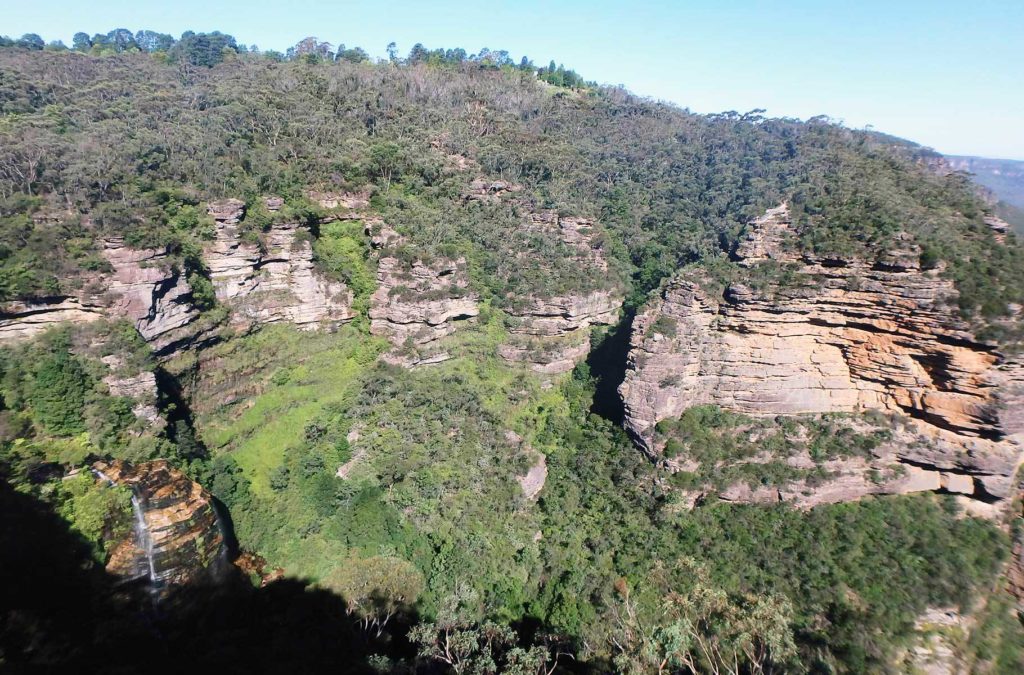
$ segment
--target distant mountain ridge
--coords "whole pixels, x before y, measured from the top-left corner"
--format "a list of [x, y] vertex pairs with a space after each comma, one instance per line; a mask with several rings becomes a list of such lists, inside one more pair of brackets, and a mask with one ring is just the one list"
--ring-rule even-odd
[[953, 156], [947, 155], [946, 158], [953, 169], [960, 171], [966, 171], [974, 174], [974, 180], [990, 190], [1001, 200], [1018, 208], [1024, 208], [1024, 161], [966, 156]]

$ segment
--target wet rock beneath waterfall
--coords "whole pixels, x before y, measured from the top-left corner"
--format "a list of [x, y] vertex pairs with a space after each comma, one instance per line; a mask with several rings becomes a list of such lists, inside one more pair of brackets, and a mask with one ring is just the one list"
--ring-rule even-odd
[[93, 470], [100, 479], [131, 489], [133, 496], [134, 526], [132, 532], [123, 540], [115, 544], [107, 568], [107, 572], [126, 580], [144, 579], [156, 591], [193, 582], [217, 580], [226, 572], [227, 564], [224, 537], [211, 494], [163, 459], [133, 465], [120, 460], [94, 463]]

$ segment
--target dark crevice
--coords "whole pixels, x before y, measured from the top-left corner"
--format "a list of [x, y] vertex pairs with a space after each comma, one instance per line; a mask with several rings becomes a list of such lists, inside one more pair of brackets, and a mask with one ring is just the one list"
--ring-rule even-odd
[[154, 372], [158, 389], [161, 411], [167, 422], [167, 439], [176, 445], [183, 458], [190, 459], [208, 459], [210, 454], [195, 430], [194, 419], [189, 402], [177, 378], [160, 366]]
[[632, 324], [635, 314], [635, 310], [627, 308], [619, 322], [606, 333], [604, 337], [591, 351], [586, 360], [591, 374], [596, 380], [595, 391], [590, 411], [620, 426], [625, 420], [624, 405], [618, 392], [618, 387], [624, 380], [629, 349]]
[[269, 264], [276, 263], [287, 263], [290, 261], [288, 259], [280, 258], [262, 258], [254, 264], [253, 267], [254, 271], [260, 271], [264, 267]]
[[[31, 316], [44, 314], [57, 311], [54, 306], [70, 300], [77, 299], [70, 296], [55, 296], [43, 298], [28, 298], [21, 301], [27, 304], [32, 303], [38, 306], [26, 309], [23, 311], [5, 311], [0, 308], [0, 320], [5, 319], [19, 319]], [[85, 312], [100, 313], [99, 309], [93, 306], [85, 304], [80, 304], [79, 308]]]
[[233, 562], [239, 557], [241, 550], [235, 531], [233, 519], [227, 506], [219, 499], [211, 495], [211, 502], [217, 517], [223, 539], [224, 549], [227, 556], [227, 560]]
[[150, 305], [147, 316], [147, 321], [152, 322], [156, 317], [157, 308], [160, 300], [166, 296], [170, 291], [177, 286], [180, 276], [179, 274], [174, 274], [159, 281], [154, 288]]
[[934, 352], [926, 354], [911, 354], [911, 358], [922, 367], [928, 375], [935, 387], [941, 391], [952, 391], [954, 379], [950, 373], [951, 359], [949, 355], [941, 352]]
[[975, 436], [992, 441], [1000, 441], [1005, 437], [998, 427], [998, 421], [994, 419], [985, 421], [992, 426], [987, 428], [968, 430], [949, 423], [945, 418], [911, 406], [899, 405], [900, 409], [909, 417], [920, 420], [938, 428], [960, 435]]
[[[962, 338], [945, 334], [933, 334], [928, 336], [929, 340], [943, 345], [970, 349], [974, 351], [988, 353], [997, 352], [997, 346], [980, 342], [967, 338]], [[811, 325], [826, 327], [843, 327], [856, 329], [875, 334], [884, 334], [895, 335], [894, 331], [881, 328], [873, 324], [852, 320], [841, 324], [827, 321], [819, 317], [809, 317], [807, 322]], [[914, 330], [914, 326], [905, 326], [906, 329]]]
[[934, 491], [937, 494], [944, 494], [966, 496], [985, 503], [992, 504], [1002, 501], [1003, 498], [993, 495], [986, 490], [983, 483], [977, 474], [958, 467], [945, 468], [929, 462], [902, 457], [898, 457], [899, 463], [925, 470], [947, 474], [971, 476], [974, 492], [968, 495], [957, 492], [951, 492], [944, 487]]

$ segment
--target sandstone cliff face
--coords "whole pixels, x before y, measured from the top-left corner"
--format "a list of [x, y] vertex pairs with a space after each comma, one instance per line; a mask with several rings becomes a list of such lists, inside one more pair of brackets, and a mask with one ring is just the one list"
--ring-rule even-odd
[[[216, 239], [204, 253], [217, 299], [233, 309], [232, 323], [245, 327], [268, 323], [289, 322], [307, 330], [338, 324], [353, 319], [351, 291], [342, 284], [325, 280], [316, 273], [308, 231], [296, 224], [274, 224], [265, 236], [263, 249], [256, 244], [243, 241], [237, 226], [243, 214], [244, 204], [238, 200], [227, 200], [209, 205], [209, 213], [216, 222]], [[267, 208], [272, 211], [281, 206], [277, 200], [267, 199]]]
[[510, 362], [527, 363], [533, 371], [548, 374], [564, 373], [572, 370], [590, 351], [589, 327], [595, 325], [609, 325], [616, 322], [622, 299], [609, 291], [595, 291], [586, 295], [530, 299], [524, 304], [514, 305], [506, 309], [514, 322], [509, 330], [513, 339], [499, 347], [499, 356]]
[[131, 412], [140, 420], [146, 422], [150, 429], [157, 430], [161, 429], [167, 424], [157, 408], [158, 388], [154, 372], [147, 370], [128, 373], [122, 372], [123, 361], [118, 355], [109, 355], [100, 359], [111, 369], [111, 373], [103, 378], [103, 382], [107, 385], [111, 396], [132, 398], [135, 402]]
[[29, 339], [53, 327], [65, 322], [76, 323], [87, 323], [104, 317], [104, 308], [98, 305], [88, 304], [74, 297], [55, 297], [28, 301], [15, 301], [4, 303], [0, 309], [0, 343], [20, 341]]
[[[510, 362], [526, 363], [535, 371], [549, 375], [571, 371], [590, 351], [589, 328], [594, 325], [609, 325], [616, 322], [622, 302], [621, 294], [611, 290], [596, 290], [591, 292], [551, 297], [533, 297], [513, 300], [506, 309], [512, 320], [510, 341], [499, 348], [499, 356]], [[607, 261], [596, 235], [593, 221], [583, 218], [559, 216], [555, 210], [527, 210], [527, 229], [552, 232], [573, 251], [576, 264], [601, 276], [608, 271]]]
[[94, 468], [101, 478], [133, 490], [137, 523], [132, 535], [116, 547], [107, 568], [111, 573], [124, 578], [148, 577], [155, 591], [170, 585], [183, 584], [218, 575], [225, 562], [223, 538], [210, 495], [200, 486], [163, 460], [159, 460], [132, 465], [119, 460], [95, 463]]
[[329, 212], [328, 219], [337, 218], [355, 214], [369, 207], [370, 199], [370, 193], [368, 189], [356, 192], [327, 192], [311, 191], [307, 193], [310, 199]]
[[458, 323], [479, 315], [477, 296], [469, 291], [465, 260], [436, 259], [429, 264], [416, 260], [409, 265], [395, 257], [386, 255], [379, 259], [377, 272], [378, 288], [371, 297], [370, 314], [372, 334], [386, 336], [395, 347], [385, 358], [402, 365], [409, 366], [440, 362], [451, 357], [437, 343], [455, 331]]
[[452, 358], [440, 343], [443, 338], [454, 333], [460, 324], [479, 316], [478, 295], [470, 291], [465, 259], [435, 258], [428, 263], [419, 259], [407, 260], [399, 257], [399, 252], [406, 242], [400, 234], [383, 222], [371, 219], [367, 223], [367, 234], [378, 258], [377, 271], [377, 289], [370, 298], [369, 317], [371, 321], [370, 332], [387, 338], [394, 347], [381, 358], [392, 363], [408, 367], [438, 363]]
[[6, 303], [0, 310], [0, 342], [30, 338], [62, 322], [85, 323], [102, 318], [130, 320], [158, 354], [172, 351], [177, 345], [194, 337], [193, 324], [200, 314], [192, 304], [192, 290], [183, 273], [172, 265], [168, 252], [164, 250], [129, 248], [121, 239], [112, 238], [103, 242], [102, 254], [114, 271], [100, 274], [76, 296], [50, 298], [38, 301]]
[[996, 239], [1000, 243], [1005, 243], [1007, 234], [1012, 230], [1011, 226], [1007, 222], [995, 215], [987, 215], [984, 219], [985, 224], [992, 230]]
[[193, 336], [189, 328], [200, 314], [192, 303], [192, 290], [182, 272], [169, 265], [167, 252], [126, 247], [122, 240], [112, 239], [105, 242], [103, 254], [115, 271], [103, 281], [110, 302], [108, 316], [132, 319], [140, 333], [158, 353], [173, 349], [176, 344]]
[[[951, 281], [918, 266], [919, 252], [908, 242], [879, 262], [797, 259], [784, 251], [789, 212], [782, 206], [752, 224], [749, 238], [736, 249], [740, 265], [750, 266], [769, 259], [797, 265], [801, 280], [789, 286], [770, 284], [761, 292], [735, 282], [721, 294], [710, 294], [698, 280], [679, 277], [670, 282], [634, 321], [627, 375], [620, 389], [626, 411], [626, 426], [649, 455], [659, 456], [654, 427], [659, 420], [676, 417], [692, 405], [711, 404], [752, 415], [767, 415], [878, 410], [910, 417], [927, 441], [900, 448], [895, 456], [907, 467], [936, 472], [908, 489], [943, 489], [941, 471], [969, 477], [958, 481], [976, 483], [970, 495], [995, 500], [1009, 495], [1011, 477], [1018, 462], [1019, 448], [1000, 419], [1019, 419], [1024, 413], [1019, 392], [1010, 385], [1019, 378], [1020, 366], [998, 354], [993, 345], [978, 341], [950, 307], [956, 293]], [[843, 499], [873, 490], [850, 485], [839, 491]], [[864, 480], [863, 471], [851, 470], [849, 480]]]

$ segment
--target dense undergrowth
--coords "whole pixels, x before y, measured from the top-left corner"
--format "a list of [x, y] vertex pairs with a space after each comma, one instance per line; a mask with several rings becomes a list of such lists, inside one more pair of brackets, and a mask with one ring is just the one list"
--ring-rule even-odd
[[[553, 380], [499, 361], [495, 348], [508, 337], [504, 309], [523, 298], [611, 288], [627, 291], [631, 308], [683, 265], [712, 272], [722, 267], [749, 219], [788, 199], [805, 253], [829, 257], [880, 255], [901, 231], [917, 238], [928, 266], [942, 264], [958, 285], [961, 312], [982, 322], [1002, 317], [1024, 297], [1024, 274], [1015, 240], [999, 246], [982, 220], [985, 207], [961, 176], [932, 174], [906, 146], [818, 119], [807, 122], [731, 113], [703, 117], [565, 74], [450, 57], [375, 64], [359, 58], [289, 60], [231, 50], [212, 65], [156, 53], [53, 53], [0, 48], [0, 300], [71, 294], [104, 266], [99, 241], [118, 235], [134, 246], [168, 246], [207, 313], [218, 312], [199, 252], [213, 234], [205, 202], [235, 196], [251, 205], [241, 229], [255, 243], [276, 218], [309, 224], [318, 266], [353, 289], [359, 319], [333, 333], [308, 333], [277, 325], [176, 356], [160, 368], [185, 393], [181, 401], [156, 401], [171, 426], [142, 428], [126, 399], [110, 396], [101, 357], [118, 354], [127, 373], [156, 367], [131, 327], [96, 325], [1, 350], [0, 466], [7, 481], [55, 508], [103, 561], [103, 541], [124, 525], [124, 495], [91, 493], [84, 481], [61, 483], [62, 472], [97, 457], [170, 458], [228, 505], [240, 544], [294, 578], [332, 590], [369, 632], [394, 615], [404, 617], [363, 643], [380, 671], [408, 669], [411, 643], [436, 660], [437, 645], [455, 634], [482, 670], [536, 673], [538, 653], [571, 650], [577, 670], [647, 672], [660, 662], [679, 672], [711, 668], [682, 637], [707, 638], [754, 669], [746, 648], [764, 651], [764, 665], [795, 672], [881, 671], [912, 637], [914, 620], [926, 607], [962, 604], [991, 583], [1008, 543], [995, 524], [960, 514], [952, 499], [924, 495], [866, 500], [810, 510], [717, 504], [686, 510], [674, 486], [636, 451], [620, 426], [593, 412], [596, 392], [609, 389], [584, 366]], [[451, 361], [410, 371], [377, 362], [385, 340], [369, 335], [365, 312], [376, 281], [362, 222], [324, 223], [307, 191], [369, 188], [372, 211], [407, 238], [399, 257], [464, 257], [481, 306], [476, 322], [445, 339]], [[733, 432], [754, 422], [698, 408], [662, 428], [675, 455], [698, 458], [700, 482], [736, 477], [735, 462], [767, 447], [782, 455], [793, 450], [783, 433], [763, 428], [757, 441]], [[611, 272], [594, 275], [555, 236], [522, 228], [526, 208], [592, 217]], [[868, 433], [840, 436], [829, 420], [817, 420], [800, 446], [823, 458], [867, 450], [881, 438]], [[521, 184], [518, 204], [468, 202], [465, 189], [479, 176]], [[547, 481], [535, 502], [525, 497], [518, 482], [540, 454], [547, 458]], [[261, 196], [283, 196], [286, 206], [275, 216], [260, 209]]]
[[[977, 586], [989, 583], [1008, 542], [991, 523], [961, 516], [953, 502], [926, 496], [875, 499], [799, 512], [790, 508], [717, 505], [689, 511], [676, 506], [674, 492], [632, 446], [620, 428], [588, 411], [595, 384], [583, 368], [554, 388], [543, 389], [535, 376], [484, 357], [488, 343], [500, 338], [499, 316], [462, 336], [466, 356], [432, 368], [408, 371], [374, 363], [377, 348], [348, 327], [335, 335], [311, 336], [286, 327], [269, 328], [203, 353], [204, 364], [178, 364], [182, 373], [195, 372], [195, 420], [208, 454], [187, 461], [179, 447], [169, 451], [230, 507], [240, 543], [293, 575], [323, 583], [349, 596], [373, 574], [395, 581], [425, 619], [442, 617], [455, 598], [463, 620], [533, 621], [573, 642], [579, 659], [613, 658], [623, 641], [623, 607], [635, 603], [635, 620], [655, 627], [662, 613], [660, 583], [682, 594], [695, 583], [692, 574], [666, 578], [662, 570], [697, 565], [709, 586], [733, 595], [786, 598], [788, 626], [796, 647], [789, 668], [857, 671], [879, 667], [912, 631], [914, 618], [928, 606], [966, 603]], [[139, 459], [131, 445], [95, 446], [93, 437], [50, 425], [53, 409], [14, 397], [8, 383], [4, 399], [23, 425], [3, 439], [6, 477], [57, 503], [83, 537], [98, 542], [103, 528], [118, 528], [117, 505], [84, 501], [77, 483], [53, 483], [39, 467], [81, 462], [64, 454], [68, 442], [81, 442], [84, 453]], [[537, 503], [526, 501], [515, 480], [531, 463], [527, 445], [546, 453], [549, 474]], [[82, 395], [74, 378], [50, 385], [50, 397], [67, 405]], [[7, 351], [6, 373], [24, 373], [30, 390], [37, 377], [18, 360], [33, 356]], [[621, 666], [643, 670], [641, 653], [618, 651]], [[86, 397], [103, 398], [95, 386]]]

